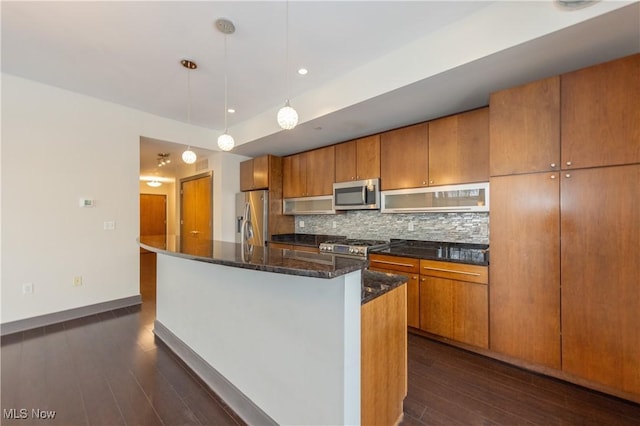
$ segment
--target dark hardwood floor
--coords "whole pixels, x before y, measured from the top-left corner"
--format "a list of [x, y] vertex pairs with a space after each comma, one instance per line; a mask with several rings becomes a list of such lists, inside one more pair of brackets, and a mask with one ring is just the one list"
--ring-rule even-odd
[[[1, 348], [1, 425], [242, 425], [243, 421], [180, 362], [166, 347], [154, 339], [152, 329], [155, 316], [155, 254], [141, 254], [141, 291], [144, 303], [139, 307], [122, 309], [2, 337]], [[566, 383], [522, 370], [494, 360], [409, 334], [409, 391], [405, 403], [405, 425], [640, 425], [640, 406]], [[53, 419], [37, 419], [33, 410], [40, 410], [44, 417], [51, 409], [57, 413]]]

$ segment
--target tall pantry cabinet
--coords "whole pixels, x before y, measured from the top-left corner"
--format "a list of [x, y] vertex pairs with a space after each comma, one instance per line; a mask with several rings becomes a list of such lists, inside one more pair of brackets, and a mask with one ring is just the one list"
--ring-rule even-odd
[[490, 101], [490, 151], [491, 188], [490, 349], [532, 364], [562, 370], [565, 377], [640, 402], [640, 330], [638, 323], [640, 300], [640, 145], [640, 54], [631, 56], [493, 94]]

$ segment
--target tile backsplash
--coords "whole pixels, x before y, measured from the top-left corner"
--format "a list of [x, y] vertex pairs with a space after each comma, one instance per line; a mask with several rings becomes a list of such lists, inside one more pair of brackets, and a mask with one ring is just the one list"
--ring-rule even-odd
[[[345, 213], [333, 215], [304, 215], [296, 216], [296, 233], [345, 235], [349, 238], [360, 238], [388, 240], [392, 238], [402, 238], [406, 239], [489, 244], [489, 213], [427, 213], [405, 214], [383, 214], [378, 211], [350, 211]], [[300, 226], [303, 221], [305, 226]]]

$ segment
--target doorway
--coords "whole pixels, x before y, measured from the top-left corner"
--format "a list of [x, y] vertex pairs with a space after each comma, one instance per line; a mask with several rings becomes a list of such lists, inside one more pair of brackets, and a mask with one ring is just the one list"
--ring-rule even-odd
[[186, 253], [207, 255], [209, 253], [199, 253], [204, 250], [209, 250], [208, 245], [209, 240], [213, 240], [213, 209], [212, 202], [213, 172], [198, 175], [187, 178], [181, 180], [180, 184], [181, 206], [181, 218], [180, 222], [181, 228], [181, 250]]
[[[152, 239], [155, 241], [154, 246], [166, 248], [167, 206], [167, 196], [163, 194], [148, 194], [140, 193], [140, 236], [147, 240]], [[140, 271], [141, 275], [140, 284], [140, 293], [143, 301], [155, 301], [156, 295], [155, 276], [156, 258], [156, 254], [140, 247]], [[142, 279], [143, 276], [149, 277], [153, 279]]]

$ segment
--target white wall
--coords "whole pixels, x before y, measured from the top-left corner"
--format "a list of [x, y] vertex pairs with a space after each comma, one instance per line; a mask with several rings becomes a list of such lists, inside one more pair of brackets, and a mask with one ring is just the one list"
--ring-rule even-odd
[[[139, 139], [143, 136], [166, 140], [179, 140], [186, 132], [184, 123], [153, 116], [136, 110], [2, 73], [2, 133], [1, 180], [2, 184], [1, 269], [1, 303], [0, 322], [4, 323], [135, 295], [139, 294], [139, 251], [136, 241], [139, 228]], [[223, 231], [223, 220], [233, 216], [234, 205], [226, 203], [227, 193], [236, 192], [239, 170], [234, 155], [219, 153], [217, 157], [231, 156], [231, 161], [216, 160], [214, 174], [221, 184], [228, 183], [222, 194], [216, 193], [214, 198], [219, 199], [213, 226], [224, 237], [233, 230]], [[215, 150], [217, 132], [195, 127], [192, 145]], [[79, 208], [79, 197], [93, 198], [96, 203], [95, 208]], [[23, 295], [21, 288], [23, 283], [33, 283], [34, 294]], [[116, 231], [103, 231], [103, 221], [116, 221]], [[83, 286], [72, 286], [74, 276], [83, 276]]]

